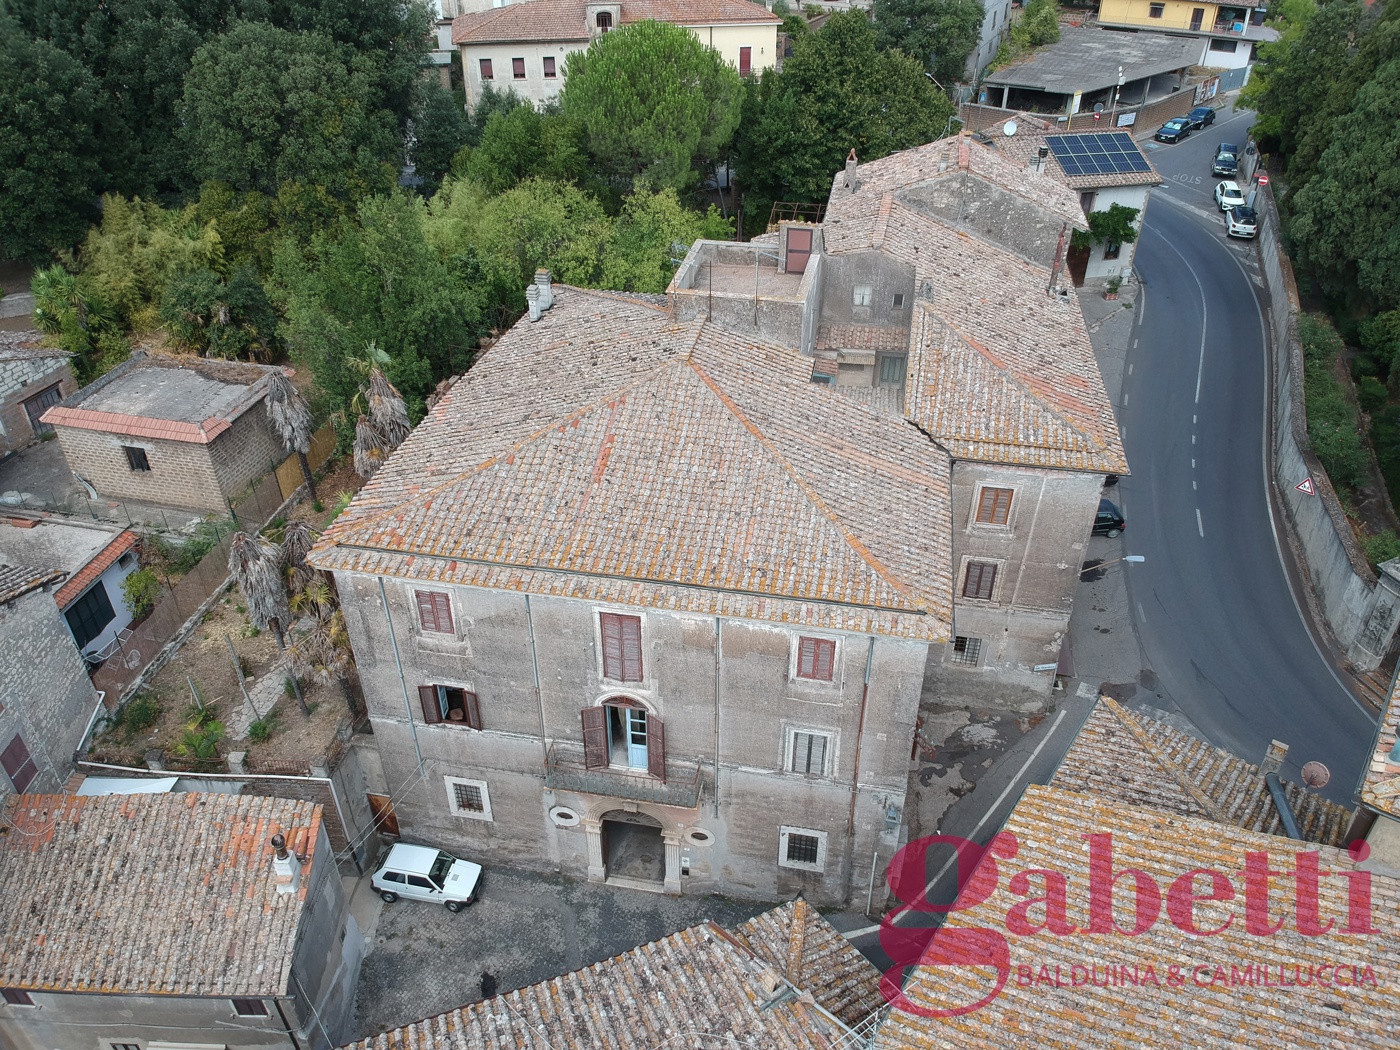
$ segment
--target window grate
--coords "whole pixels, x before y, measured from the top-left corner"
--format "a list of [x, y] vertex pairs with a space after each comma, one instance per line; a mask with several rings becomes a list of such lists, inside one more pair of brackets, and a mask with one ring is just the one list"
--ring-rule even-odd
[[980, 638], [957, 636], [954, 640], [951, 658], [951, 662], [955, 664], [970, 665], [974, 666], [978, 664], [982, 642]]
[[817, 837], [793, 832], [788, 834], [787, 841], [786, 859], [791, 863], [814, 865], [818, 862], [820, 844]]
[[485, 812], [484, 798], [480, 787], [473, 784], [454, 782], [452, 787], [456, 809], [460, 811], [479, 813]]

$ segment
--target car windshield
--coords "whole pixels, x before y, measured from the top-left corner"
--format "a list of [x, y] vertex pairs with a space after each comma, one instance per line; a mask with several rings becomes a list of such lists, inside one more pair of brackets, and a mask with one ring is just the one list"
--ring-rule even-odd
[[445, 852], [440, 852], [433, 863], [429, 873], [430, 880], [441, 889], [445, 884], [446, 878], [456, 859]]
[[1186, 122], [1184, 119], [1174, 119], [1166, 123], [1165, 127], [1172, 129], [1179, 129], [1183, 127]]
[[1256, 221], [1256, 214], [1254, 210], [1248, 208], [1240, 207], [1235, 209], [1234, 216], [1237, 221], [1252, 223]]

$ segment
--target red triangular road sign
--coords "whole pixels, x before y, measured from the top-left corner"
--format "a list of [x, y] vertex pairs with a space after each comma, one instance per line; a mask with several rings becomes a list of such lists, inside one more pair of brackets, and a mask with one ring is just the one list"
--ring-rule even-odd
[[1296, 487], [1296, 489], [1310, 495], [1315, 495], [1315, 489], [1311, 477], [1307, 477], [1300, 483]]

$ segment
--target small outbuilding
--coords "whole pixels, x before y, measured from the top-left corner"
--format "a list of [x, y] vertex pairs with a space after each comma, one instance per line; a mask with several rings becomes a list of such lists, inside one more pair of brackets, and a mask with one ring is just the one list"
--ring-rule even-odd
[[69, 468], [102, 496], [205, 511], [224, 511], [229, 500], [279, 464], [287, 455], [264, 410], [272, 368], [253, 364], [140, 353], [50, 409], [41, 418], [55, 429]]
[[20, 449], [37, 439], [52, 433], [52, 428], [40, 421], [44, 412], [78, 389], [72, 373], [69, 354], [63, 350], [42, 346], [40, 332], [0, 332], [0, 454]]

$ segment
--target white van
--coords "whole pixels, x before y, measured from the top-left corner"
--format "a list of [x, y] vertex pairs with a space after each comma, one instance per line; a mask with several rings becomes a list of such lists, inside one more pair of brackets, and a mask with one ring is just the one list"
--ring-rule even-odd
[[384, 901], [392, 903], [401, 897], [444, 904], [450, 911], [457, 912], [473, 903], [477, 896], [483, 868], [478, 864], [456, 858], [445, 852], [425, 846], [396, 844], [391, 849], [383, 865], [372, 876], [372, 884]]

